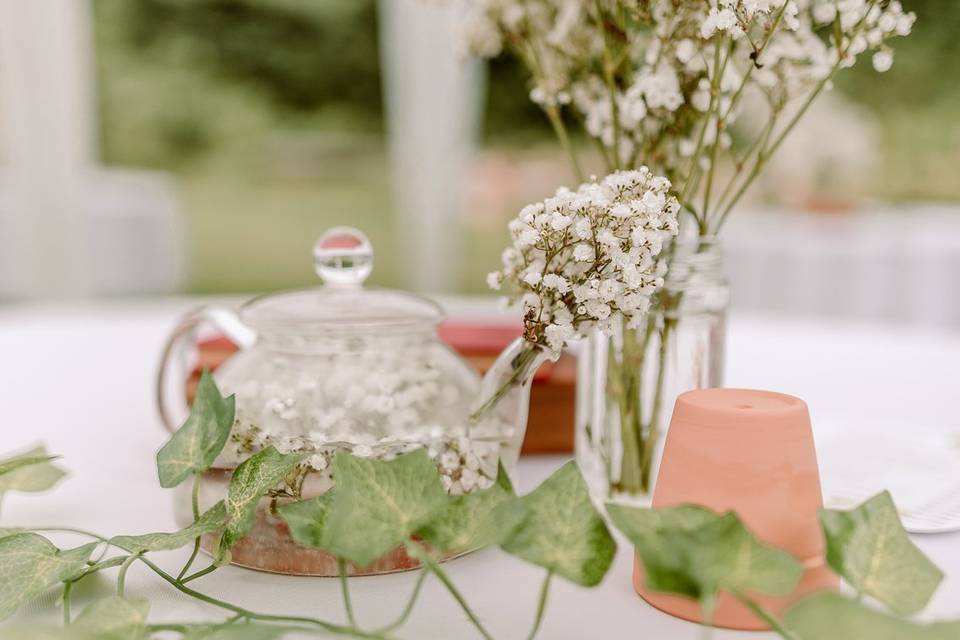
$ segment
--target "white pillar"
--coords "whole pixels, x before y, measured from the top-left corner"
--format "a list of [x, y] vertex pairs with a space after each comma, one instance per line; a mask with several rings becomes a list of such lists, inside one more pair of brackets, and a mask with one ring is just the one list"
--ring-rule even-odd
[[81, 186], [95, 154], [95, 142], [90, 8], [87, 0], [0, 0], [0, 156], [3, 168], [3, 199], [0, 206], [0, 297], [10, 297], [84, 294], [90, 290], [89, 265], [80, 203], [83, 198]]
[[455, 54], [454, 28], [460, 9], [457, 2], [425, 2], [421, 0], [383, 0], [379, 3], [381, 57], [391, 172], [396, 213], [397, 245], [410, 288], [433, 292], [449, 291], [455, 282], [455, 266], [460, 244], [460, 215], [462, 211], [465, 178], [477, 128], [482, 67], [475, 61], [462, 60]]

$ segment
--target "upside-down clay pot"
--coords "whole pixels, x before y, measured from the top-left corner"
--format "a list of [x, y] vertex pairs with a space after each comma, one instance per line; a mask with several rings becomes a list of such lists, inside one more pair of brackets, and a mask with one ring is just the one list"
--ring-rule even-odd
[[[791, 604], [812, 592], [839, 589], [839, 578], [825, 565], [823, 537], [817, 516], [823, 502], [808, 409], [802, 399], [775, 392], [738, 389], [704, 389], [683, 393], [676, 401], [653, 498], [653, 508], [697, 503], [719, 512], [734, 511], [760, 540], [789, 552], [805, 566], [805, 572], [795, 591], [787, 597], [750, 596], [777, 615]], [[639, 595], [656, 608], [683, 619], [702, 622], [699, 604], [687, 598], [651, 592], [645, 587], [642, 563], [635, 557], [634, 586]], [[714, 626], [745, 630], [762, 630], [770, 627], [728, 593], [720, 593], [713, 618]]]

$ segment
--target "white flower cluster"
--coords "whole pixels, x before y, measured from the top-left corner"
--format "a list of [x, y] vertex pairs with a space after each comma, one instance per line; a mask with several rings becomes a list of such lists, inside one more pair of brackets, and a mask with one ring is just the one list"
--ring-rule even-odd
[[496, 478], [500, 456], [500, 442], [485, 440], [473, 440], [464, 435], [456, 436], [456, 430], [434, 426], [423, 429], [419, 435], [411, 437], [386, 436], [366, 444], [355, 442], [325, 442], [306, 437], [283, 435], [271, 435], [252, 425], [239, 425], [231, 435], [232, 451], [221, 457], [220, 462], [232, 466], [247, 458], [253, 453], [272, 445], [282, 454], [301, 453], [310, 454], [304, 463], [305, 483], [303, 489], [311, 494], [321, 494], [334, 485], [332, 472], [333, 458], [339, 452], [345, 452], [357, 457], [390, 460], [420, 448], [426, 448], [428, 455], [437, 467], [444, 489], [453, 496], [489, 488]]
[[[460, 375], [463, 365], [444, 348], [429, 348], [419, 336], [373, 336], [324, 339], [324, 350], [291, 365], [291, 357], [281, 352], [264, 354], [258, 364], [261, 375], [251, 378], [242, 374], [235, 380], [228, 360], [219, 372], [224, 389], [237, 395], [236, 419], [231, 435], [231, 443], [218, 459], [218, 465], [230, 469], [268, 445], [283, 453], [305, 453], [310, 485], [321, 491], [330, 477], [332, 458], [339, 450], [363, 458], [390, 459], [418, 448], [426, 448], [444, 478], [444, 486], [451, 492], [467, 492], [487, 487], [495, 476], [502, 449], [511, 447], [516, 427], [495, 415], [481, 423], [468, 423], [468, 408], [476, 392], [472, 377]], [[451, 461], [455, 454], [460, 462], [455, 467]]]
[[665, 241], [677, 233], [680, 204], [670, 193], [671, 183], [643, 166], [640, 170], [616, 172], [600, 180], [584, 184], [574, 192], [562, 187], [554, 197], [525, 207], [509, 225], [513, 245], [503, 253], [503, 269], [488, 275], [488, 284], [495, 289], [508, 282], [517, 292], [524, 305], [525, 338], [559, 351], [568, 341], [595, 326], [605, 330], [620, 315], [636, 326], [649, 308], [651, 295], [663, 282], [665, 266], [657, 260]]
[[[726, 131], [737, 118], [736, 99], [747, 90], [764, 92], [776, 106], [807, 93], [815, 84], [827, 80], [834, 70], [852, 65], [860, 54], [874, 50], [873, 65], [879, 71], [887, 71], [894, 62], [888, 39], [909, 34], [916, 16], [903, 10], [899, 0], [706, 0], [702, 2], [602, 0], [594, 4], [577, 0], [472, 0], [470, 16], [464, 26], [464, 41], [475, 54], [493, 57], [507, 47], [527, 65], [533, 77], [532, 99], [545, 106], [571, 105], [589, 134], [600, 140], [615, 166], [635, 166], [641, 162], [678, 181], [687, 177], [678, 174], [698, 148], [731, 144]], [[604, 68], [614, 73], [614, 83], [604, 74]]]

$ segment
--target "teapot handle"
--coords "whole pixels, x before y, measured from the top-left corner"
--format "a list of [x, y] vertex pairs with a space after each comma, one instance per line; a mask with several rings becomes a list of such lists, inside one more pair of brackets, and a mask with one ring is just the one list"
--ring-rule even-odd
[[175, 358], [181, 359], [188, 349], [195, 345], [197, 330], [204, 325], [210, 325], [222, 333], [242, 350], [253, 345], [256, 340], [256, 334], [254, 330], [242, 323], [236, 311], [228, 307], [211, 305], [198, 308], [186, 313], [180, 320], [168, 338], [164, 346], [156, 379], [156, 399], [158, 412], [163, 425], [169, 432], [174, 432], [181, 421], [187, 403], [183, 391], [178, 392], [175, 397], [171, 398], [171, 377], [175, 377], [176, 386], [181, 390], [185, 389], [185, 374], [172, 371], [171, 363]]

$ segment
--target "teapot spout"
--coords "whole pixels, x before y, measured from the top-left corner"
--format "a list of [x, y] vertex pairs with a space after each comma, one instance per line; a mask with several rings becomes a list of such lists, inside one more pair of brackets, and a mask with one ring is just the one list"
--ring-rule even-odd
[[505, 441], [515, 442], [519, 445], [525, 433], [531, 384], [535, 373], [545, 361], [557, 359], [558, 354], [543, 346], [519, 337], [504, 349], [482, 379], [479, 393], [471, 411], [470, 420], [472, 432], [476, 437], [489, 429], [503, 434]]

